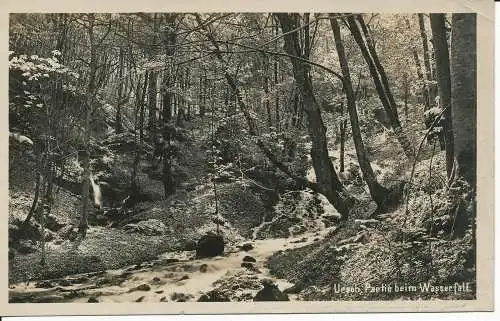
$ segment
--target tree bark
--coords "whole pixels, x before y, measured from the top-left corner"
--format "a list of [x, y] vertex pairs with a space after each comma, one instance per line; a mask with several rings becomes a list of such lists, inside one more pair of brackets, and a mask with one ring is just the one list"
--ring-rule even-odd
[[363, 19], [362, 15], [358, 15], [357, 19], [365, 37], [369, 53], [370, 53], [379, 75], [387, 98], [389, 102], [390, 106], [395, 118], [399, 121], [397, 105], [391, 91], [388, 79], [384, 68], [379, 59], [377, 52], [375, 48], [375, 42]]
[[264, 101], [265, 109], [266, 109], [268, 126], [271, 127], [273, 126], [272, 116], [271, 109], [269, 93], [269, 79], [268, 74], [269, 62], [269, 58], [265, 55], [264, 54], [263, 61], [263, 66], [264, 64], [263, 70], [264, 74], [263, 79], [263, 87], [265, 95], [266, 96]]
[[428, 109], [433, 104], [434, 98], [433, 92], [431, 88], [432, 75], [430, 59], [428, 42], [427, 35], [425, 28], [424, 14], [420, 13], [418, 15], [420, 34], [423, 46], [424, 63], [426, 74], [426, 81], [425, 86], [427, 93], [427, 98], [428, 100], [425, 105]]
[[476, 14], [453, 14], [452, 19], [451, 60], [451, 89], [452, 95], [451, 99], [455, 149], [454, 151], [457, 168], [457, 174], [465, 179], [474, 189], [476, 181], [476, 107], [476, 84], [477, 78], [476, 73], [477, 69], [476, 54]]
[[[345, 168], [345, 145], [346, 135], [347, 123], [347, 119], [341, 121], [340, 126], [340, 158], [339, 163], [340, 161], [340, 166], [339, 170], [340, 172], [344, 172]], [[341, 102], [341, 118], [345, 117], [344, 116], [344, 102]]]
[[386, 197], [388, 193], [388, 190], [378, 183], [366, 153], [362, 138], [356, 106], [355, 94], [353, 88], [348, 63], [346, 57], [338, 23], [335, 17], [331, 17], [330, 21], [335, 41], [339, 63], [340, 64], [344, 80], [344, 90], [346, 94], [348, 111], [351, 124], [352, 135], [359, 164], [363, 174], [363, 178], [367, 184], [372, 198], [378, 206], [378, 211], [379, 213], [384, 211], [386, 206]]
[[[279, 133], [281, 130], [281, 118], [279, 104], [279, 94], [277, 88], [276, 88], [278, 84], [278, 72], [279, 66], [277, 57], [275, 57], [274, 60], [274, 84], [275, 100], [275, 104], [276, 126]], [[278, 34], [279, 26], [277, 22], [276, 23], [274, 28], [275, 32], [275, 36], [279, 35]]]
[[164, 141], [166, 145], [163, 149], [163, 173], [162, 171], [165, 198], [175, 193], [176, 188], [171, 168], [171, 139], [173, 139], [173, 134], [175, 129], [172, 123], [172, 104], [173, 96], [170, 90], [172, 84], [173, 72], [173, 56], [175, 52], [176, 37], [175, 32], [172, 27], [168, 26], [164, 33], [164, 47], [166, 59], [166, 69], [164, 73], [164, 83], [163, 106], [162, 114], [163, 122], [163, 130], [162, 132]]
[[125, 56], [125, 52], [123, 48], [124, 47], [120, 47], [119, 56], [118, 80], [118, 90], [116, 104], [115, 132], [117, 133], [121, 133], [122, 131], [122, 120], [121, 111], [123, 96], [123, 73]]
[[95, 43], [94, 26], [95, 22], [95, 18], [94, 14], [88, 14], [88, 30], [90, 54], [90, 68], [86, 99], [86, 114], [84, 128], [83, 154], [82, 165], [83, 169], [82, 200], [81, 214], [78, 232], [83, 240], [84, 236], [85, 238], [88, 227], [88, 205], [90, 182], [90, 153], [89, 149], [90, 135], [90, 127], [91, 117], [95, 100], [95, 96], [97, 88], [97, 49]]
[[[418, 78], [421, 82], [423, 86], [422, 89], [422, 95], [424, 102], [424, 109], [427, 110], [430, 108], [430, 102], [429, 98], [428, 85], [424, 76], [422, 72], [422, 68], [420, 60], [416, 46], [412, 43], [411, 47], [413, 57], [416, 67], [417, 76]], [[411, 29], [410, 21], [406, 18], [405, 20], [408, 30], [412, 30]]]
[[451, 175], [453, 166], [454, 156], [454, 149], [452, 123], [451, 92], [450, 66], [448, 46], [445, 31], [445, 19], [444, 14], [431, 14], [430, 17], [434, 45], [439, 94], [441, 106], [445, 109], [441, 122], [443, 129], [443, 133], [445, 142], [446, 158], [446, 169], [448, 177]]
[[150, 134], [150, 137], [154, 137], [156, 132], [157, 120], [157, 83], [158, 73], [151, 70], [148, 74], [148, 83], [149, 81], [148, 90], [148, 130]]

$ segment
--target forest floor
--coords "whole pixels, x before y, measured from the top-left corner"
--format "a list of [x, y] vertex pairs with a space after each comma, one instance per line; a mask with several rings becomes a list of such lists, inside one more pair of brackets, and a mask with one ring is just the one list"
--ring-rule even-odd
[[[339, 215], [323, 196], [307, 190], [280, 195], [277, 203], [266, 204], [264, 187], [248, 177], [237, 181], [218, 183], [219, 214], [227, 220], [222, 232], [226, 243], [224, 254], [213, 258], [197, 259], [194, 252], [198, 238], [217, 227], [209, 218], [214, 211], [213, 191], [206, 167], [206, 150], [203, 126], [188, 129], [197, 139], [186, 142], [182, 149], [184, 156], [177, 161], [185, 176], [182, 184], [173, 196], [140, 204], [141, 209], [132, 222], [154, 219], [163, 222], [166, 229], [161, 235], [149, 235], [103, 226], [91, 226], [84, 241], [76, 242], [61, 239], [56, 233], [46, 244], [46, 265], [40, 265], [41, 249], [33, 242], [32, 253], [16, 255], [9, 260], [9, 296], [11, 302], [155, 302], [199, 300], [205, 294], [214, 290], [218, 296], [234, 301], [250, 301], [263, 287], [262, 279], [270, 279], [293, 300], [358, 299], [374, 299], [370, 294], [339, 296], [332, 292], [331, 284], [340, 280], [340, 275], [347, 280], [345, 265], [353, 265], [349, 257], [364, 260], [359, 249], [374, 242], [380, 242], [381, 233], [392, 224], [383, 221], [402, 210], [397, 209], [380, 220], [370, 220], [368, 216], [375, 209], [363, 184], [352, 183], [353, 177], [345, 178], [347, 189], [359, 199], [364, 200], [349, 222], [338, 225]], [[409, 173], [409, 162], [386, 142], [395, 138], [382, 136], [372, 138], [372, 164], [382, 184], [392, 184], [395, 177], [400, 179]], [[32, 188], [25, 182], [13, 180], [11, 184], [10, 223], [27, 213]], [[59, 194], [59, 206], [52, 210], [60, 222], [77, 223], [79, 199], [63, 190]], [[161, 194], [163, 185], [158, 181], [153, 181], [142, 175], [139, 179], [147, 192]], [[349, 143], [346, 153], [346, 167], [353, 173], [359, 172], [353, 147]], [[361, 272], [364, 266], [357, 261], [358, 267], [348, 266], [348, 272], [357, 267]], [[252, 249], [240, 250], [244, 243], [252, 243]], [[417, 169], [417, 174], [427, 166], [424, 160]], [[442, 162], [442, 155], [436, 155], [436, 162]]]

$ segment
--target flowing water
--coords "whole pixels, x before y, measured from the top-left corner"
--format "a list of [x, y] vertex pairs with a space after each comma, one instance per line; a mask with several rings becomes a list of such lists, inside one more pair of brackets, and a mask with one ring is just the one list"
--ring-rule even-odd
[[[239, 273], [250, 273], [253, 280], [272, 279], [281, 291], [293, 285], [286, 280], [277, 279], [271, 275], [265, 265], [268, 258], [277, 251], [305, 246], [323, 237], [335, 227], [305, 233], [295, 237], [258, 240], [253, 240], [253, 250], [243, 251], [233, 247], [227, 248], [224, 255], [212, 258], [196, 259], [194, 251], [173, 252], [166, 253], [156, 260], [116, 270], [109, 270], [100, 275], [88, 277], [77, 284], [68, 284], [79, 277], [73, 276], [57, 280], [53, 287], [43, 289], [37, 288], [35, 284], [18, 283], [10, 287], [9, 294], [12, 302], [20, 302], [22, 297], [37, 297], [39, 302], [88, 302], [89, 298], [97, 298], [98, 302], [155, 302], [170, 301], [181, 292], [186, 300], [195, 301], [203, 294], [215, 288], [214, 282]], [[251, 256], [256, 260], [255, 269], [249, 271], [241, 265], [244, 256]], [[255, 294], [259, 289], [253, 288], [246, 291]], [[291, 300], [297, 299], [294, 295], [290, 295]], [[73, 297], [67, 294], [74, 293]]]

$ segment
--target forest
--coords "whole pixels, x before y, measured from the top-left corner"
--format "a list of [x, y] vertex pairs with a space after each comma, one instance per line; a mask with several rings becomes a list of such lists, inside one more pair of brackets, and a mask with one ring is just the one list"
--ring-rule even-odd
[[475, 300], [476, 288], [476, 15], [460, 13], [379, 14], [373, 13], [36, 13], [9, 14], [9, 244], [9, 301], [13, 303], [64, 302], [174, 302], [400, 300]]

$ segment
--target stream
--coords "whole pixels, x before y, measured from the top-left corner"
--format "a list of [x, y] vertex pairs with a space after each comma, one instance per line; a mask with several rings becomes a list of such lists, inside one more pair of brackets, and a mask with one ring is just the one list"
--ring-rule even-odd
[[[224, 255], [212, 258], [195, 259], [195, 251], [169, 252], [165, 253], [155, 260], [114, 270], [109, 270], [99, 273], [69, 276], [62, 279], [42, 281], [35, 283], [24, 282], [11, 285], [9, 291], [9, 302], [155, 302], [178, 301], [197, 301], [200, 296], [216, 288], [218, 282], [233, 277], [235, 281], [244, 278], [253, 282], [253, 286], [246, 288], [240, 284], [238, 291], [247, 294], [244, 300], [248, 300], [259, 291], [260, 287], [255, 285], [260, 283], [261, 279], [271, 279], [282, 291], [294, 285], [286, 280], [274, 278], [265, 266], [268, 257], [281, 250], [303, 247], [324, 237], [336, 227], [330, 227], [287, 238], [277, 238], [252, 241], [253, 249], [246, 251], [241, 250], [233, 246], [226, 247]], [[244, 256], [250, 256], [256, 260], [252, 268], [241, 267]], [[298, 300], [297, 295], [290, 294], [290, 300]]]

